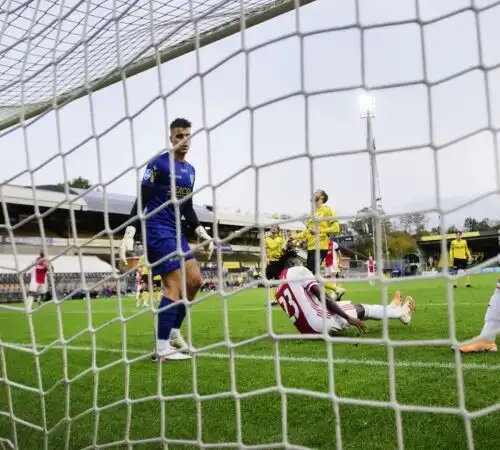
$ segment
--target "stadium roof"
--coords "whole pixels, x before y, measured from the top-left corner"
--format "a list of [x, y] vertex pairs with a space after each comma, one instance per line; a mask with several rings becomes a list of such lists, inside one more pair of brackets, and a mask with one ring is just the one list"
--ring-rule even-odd
[[[56, 207], [62, 209], [70, 209], [70, 202], [75, 210], [104, 213], [106, 201], [109, 214], [115, 214], [128, 215], [136, 198], [130, 195], [109, 193], [94, 189], [88, 192], [84, 189], [70, 188], [69, 199], [65, 194], [63, 186], [55, 185], [42, 185], [36, 187], [36, 204], [41, 207]], [[279, 223], [279, 220], [265, 217], [257, 217], [253, 214], [226, 213], [220, 212], [215, 215], [220, 224], [239, 226], [262, 226], [267, 227], [275, 223]], [[0, 189], [0, 201], [4, 201], [8, 204], [34, 205], [34, 195], [31, 187], [24, 186], [2, 185]], [[195, 210], [201, 222], [212, 223], [214, 218], [214, 214], [211, 207], [194, 205]], [[291, 223], [280, 224], [280, 228], [294, 230], [303, 229], [304, 225], [298, 221]]]

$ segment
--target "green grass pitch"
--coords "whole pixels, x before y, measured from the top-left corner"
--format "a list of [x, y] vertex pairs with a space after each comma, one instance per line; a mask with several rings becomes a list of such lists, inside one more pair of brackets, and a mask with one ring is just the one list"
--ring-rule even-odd
[[[30, 345], [30, 330], [25, 313], [0, 309], [0, 437], [17, 443], [22, 450], [98, 448], [108, 443], [108, 448], [165, 449], [158, 437], [165, 436], [171, 449], [206, 448], [238, 447], [240, 443], [258, 448], [269, 445], [279, 448], [284, 441], [294, 448], [333, 449], [340, 438], [344, 449], [397, 449], [397, 424], [401, 423], [405, 449], [467, 449], [466, 421], [456, 411], [461, 401], [454, 354], [447, 345], [394, 347], [396, 400], [399, 405], [435, 408], [428, 411], [398, 411], [387, 404], [391, 401], [390, 350], [382, 344], [326, 343], [320, 340], [274, 340], [266, 335], [270, 321], [276, 334], [295, 333], [292, 323], [279, 308], [273, 308], [269, 319], [264, 289], [248, 289], [225, 298], [213, 297], [194, 305], [190, 315], [193, 343], [198, 348], [211, 346], [193, 360], [155, 364], [147, 357], [153, 346], [153, 317], [150, 311], [138, 316], [134, 298], [123, 298], [123, 316], [131, 318], [125, 322], [119, 320], [117, 298], [91, 300], [89, 316], [86, 301], [69, 301], [62, 304], [60, 322], [52, 303], [33, 313], [34, 334], [41, 353], [38, 357], [9, 345]], [[476, 449], [500, 449], [500, 354], [461, 356], [465, 409], [472, 413], [485, 410], [470, 422]], [[447, 297], [448, 287], [444, 279], [419, 279], [389, 285], [389, 296], [396, 289], [415, 298], [417, 310], [410, 327], [394, 321], [389, 324], [389, 338], [396, 341], [444, 339], [449, 336]], [[466, 340], [479, 332], [495, 280], [493, 275], [476, 275], [472, 280], [474, 287], [454, 289], [457, 338]], [[347, 298], [355, 302], [381, 303], [381, 286], [369, 287], [368, 283], [349, 283]], [[61, 347], [45, 348], [59, 338], [61, 331], [66, 339], [76, 336], [68, 345], [67, 358]], [[382, 322], [367, 321], [370, 337], [382, 337]], [[235, 349], [233, 358], [223, 344], [226, 339], [233, 343], [244, 343]], [[17, 419], [14, 433], [10, 416], [12, 412]], [[340, 402], [333, 402], [332, 387]], [[352, 399], [364, 400], [364, 404], [356, 404]], [[354, 329], [346, 334], [355, 337]], [[45, 425], [50, 433], [42, 432]]]

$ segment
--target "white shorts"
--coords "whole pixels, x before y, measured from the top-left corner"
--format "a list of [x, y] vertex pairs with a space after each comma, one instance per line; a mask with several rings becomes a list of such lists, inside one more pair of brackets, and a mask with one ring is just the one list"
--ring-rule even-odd
[[334, 266], [326, 266], [325, 269], [325, 275], [329, 275], [330, 276], [338, 273], [339, 272], [338, 267]]
[[[316, 316], [314, 323], [310, 324], [311, 328], [312, 328], [318, 333], [322, 333], [324, 325], [323, 325], [325, 320], [326, 326], [327, 331], [338, 332], [344, 330], [350, 326], [348, 322], [343, 318], [337, 315], [332, 315], [334, 316], [330, 318], [324, 319], [322, 317]], [[355, 306], [353, 305], [351, 301], [340, 301], [336, 302], [348, 316], [353, 318], [357, 318], [357, 314]]]
[[43, 295], [47, 293], [48, 289], [48, 283], [43, 283], [41, 284], [36, 282], [36, 280], [32, 280], [29, 285], [29, 292], [32, 292], [38, 295]]
[[368, 277], [375, 277], [376, 276], [375, 272], [368, 272]]

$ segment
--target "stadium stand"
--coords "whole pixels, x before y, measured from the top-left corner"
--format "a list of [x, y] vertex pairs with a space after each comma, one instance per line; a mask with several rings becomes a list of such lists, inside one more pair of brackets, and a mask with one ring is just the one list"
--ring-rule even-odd
[[[52, 264], [56, 273], [64, 274], [85, 272], [83, 273], [112, 273], [113, 270], [111, 265], [95, 256], [82, 256], [81, 261], [79, 256], [70, 256], [62, 255], [53, 260]], [[38, 254], [24, 255], [18, 255], [16, 259], [12, 254], [0, 254], [0, 274], [9, 274], [16, 273], [18, 270], [23, 271], [29, 270]], [[47, 257], [50, 259], [52, 255], [48, 254]]]
[[[91, 296], [104, 295], [113, 295], [118, 287], [116, 281], [110, 276], [113, 271], [111, 254], [117, 254], [120, 239], [114, 240], [102, 231], [106, 228], [105, 213], [112, 231], [117, 228], [126, 220], [135, 199], [133, 196], [104, 192], [97, 187], [88, 190], [69, 188], [69, 194], [65, 194], [64, 186], [54, 185], [37, 186], [35, 193], [30, 187], [3, 185], [0, 189], [8, 214], [3, 221], [3, 229], [0, 233], [0, 301], [20, 301], [22, 297], [20, 276], [27, 282], [26, 275], [17, 275], [14, 257], [14, 248], [17, 255], [18, 268], [22, 272], [28, 269], [45, 243], [48, 255], [54, 267], [55, 291], [57, 295], [72, 298], [83, 298], [79, 253], [81, 253], [86, 287], [92, 288]], [[221, 248], [225, 265], [221, 268], [225, 286], [237, 286], [256, 277], [260, 272], [260, 230], [280, 221], [273, 218], [223, 212], [216, 214], [219, 237], [225, 240]], [[198, 256], [208, 289], [219, 287], [217, 263], [205, 261], [202, 252]], [[195, 205], [195, 209], [201, 222], [211, 234], [215, 217], [210, 206]], [[134, 289], [134, 277], [130, 276], [119, 285], [123, 293]], [[304, 229], [303, 223], [279, 224], [284, 232]], [[192, 245], [196, 245], [196, 238], [192, 230], [183, 224], [183, 229]], [[70, 213], [70, 207], [75, 218], [77, 235], [74, 235]], [[35, 213], [34, 194], [41, 217], [39, 221]], [[239, 233], [244, 227], [245, 233]]]

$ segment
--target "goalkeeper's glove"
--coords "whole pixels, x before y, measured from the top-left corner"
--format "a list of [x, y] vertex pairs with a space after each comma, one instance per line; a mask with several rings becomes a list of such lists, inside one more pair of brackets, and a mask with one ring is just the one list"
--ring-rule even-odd
[[134, 226], [127, 226], [125, 232], [124, 236], [120, 245], [119, 251], [119, 255], [120, 259], [124, 265], [127, 265], [127, 259], [126, 257], [127, 251], [134, 251], [134, 240], [136, 229]]
[[199, 225], [195, 230], [195, 232], [199, 238], [209, 242], [204, 244], [207, 251], [207, 258], [210, 260], [214, 250], [215, 246], [215, 245], [209, 234], [206, 232], [205, 228], [201, 225]]

